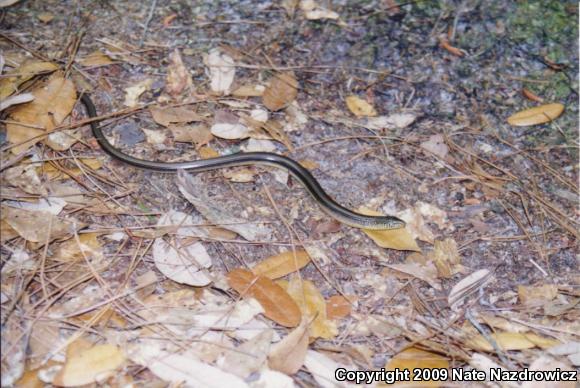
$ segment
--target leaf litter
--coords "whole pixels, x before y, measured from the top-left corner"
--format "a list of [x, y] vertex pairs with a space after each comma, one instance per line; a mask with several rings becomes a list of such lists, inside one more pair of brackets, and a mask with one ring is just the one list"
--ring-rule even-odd
[[[391, 32], [416, 19], [418, 5], [379, 7], [367, 14], [338, 5], [309, 1], [283, 1], [284, 13], [269, 16], [277, 21], [205, 19], [201, 12], [191, 45], [169, 45], [184, 19], [179, 10], [170, 10], [159, 28], [152, 23], [143, 45], [87, 31], [87, 36], [64, 47], [40, 48], [32, 56], [58, 58], [31, 60], [17, 44], [2, 52], [8, 69], [0, 81], [1, 97], [34, 96], [4, 108], [9, 129], [2, 179], [2, 268], [3, 349], [10, 349], [11, 357], [3, 353], [2, 384], [125, 385], [134, 381], [190, 386], [337, 386], [332, 372], [340, 366], [355, 370], [426, 367], [462, 367], [514, 369], [513, 360], [534, 370], [577, 367], [578, 301], [567, 255], [575, 246], [574, 180], [577, 174], [563, 150], [574, 106], [550, 89], [538, 90], [558, 65], [552, 60], [541, 80], [525, 79], [507, 63], [501, 72], [479, 72], [479, 55], [453, 34], [469, 35], [478, 28], [464, 29], [464, 13], [456, 31], [432, 30], [442, 49], [418, 57], [415, 65], [437, 71], [439, 85], [419, 71], [412, 88], [409, 82], [417, 68], [367, 69], [365, 54], [342, 58], [343, 48], [357, 43], [356, 52], [369, 45], [359, 33], [373, 28], [373, 23], [357, 24], [379, 15], [391, 18], [405, 10], [405, 18], [385, 26]], [[334, 198], [352, 208], [369, 203], [370, 195], [381, 195], [372, 208], [404, 218], [407, 229], [375, 234], [333, 224], [288, 175], [261, 174], [256, 168], [234, 169], [193, 178], [181, 173], [178, 183], [104, 159], [83, 125], [84, 113], [75, 104], [80, 89], [92, 90], [100, 113], [114, 122], [124, 100], [139, 113], [138, 125], [150, 135], [127, 152], [148, 159], [194, 160], [239, 152], [288, 152], [310, 169]], [[460, 62], [490, 84], [465, 106], [459, 97], [467, 87], [453, 88], [454, 68]], [[299, 31], [250, 48], [234, 38], [242, 36], [249, 41], [282, 23]], [[231, 37], [231, 46], [207, 44], [200, 30]], [[47, 29], [56, 28], [61, 15], [56, 11], [34, 17]], [[327, 45], [337, 60], [304, 62], [306, 52], [324, 56]], [[164, 130], [150, 129], [150, 117], [138, 107], [149, 103], [150, 116]], [[294, 52], [289, 36], [304, 38], [304, 46]], [[523, 97], [536, 103], [555, 102], [528, 109]], [[24, 48], [30, 43], [28, 35], [21, 35]], [[400, 48], [388, 48], [397, 59]], [[559, 200], [565, 191], [571, 203]], [[336, 36], [344, 47], [336, 50]]]

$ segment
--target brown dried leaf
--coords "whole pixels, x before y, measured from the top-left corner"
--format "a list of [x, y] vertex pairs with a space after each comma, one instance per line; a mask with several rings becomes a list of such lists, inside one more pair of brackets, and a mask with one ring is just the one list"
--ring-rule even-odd
[[326, 303], [326, 313], [328, 319], [338, 319], [343, 318], [351, 314], [351, 304], [344, 296], [340, 295], [334, 295], [328, 299]]
[[272, 78], [269, 85], [263, 93], [263, 103], [270, 111], [277, 111], [286, 107], [296, 99], [297, 91], [299, 85], [293, 73], [289, 72], [290, 73], [280, 73]]
[[43, 196], [47, 196], [47, 191], [39, 177], [35, 165], [30, 165], [21, 164], [6, 170], [2, 175], [3, 184], [7, 184], [14, 187], [18, 187], [25, 192], [31, 194], [37, 194]]
[[242, 183], [246, 183], [253, 182], [255, 178], [256, 171], [250, 168], [245, 168], [241, 168], [229, 169], [223, 171], [223, 176], [233, 182]]
[[173, 135], [175, 141], [180, 142], [190, 142], [194, 143], [197, 149], [209, 143], [214, 137], [208, 128], [205, 124], [202, 124], [194, 126], [184, 126], [170, 125], [169, 128]]
[[535, 94], [528, 89], [526, 88], [522, 88], [521, 92], [524, 97], [532, 101], [538, 102], [542, 102], [544, 101], [543, 98], [540, 97]]
[[440, 45], [440, 47], [444, 49], [453, 55], [457, 56], [458, 57], [462, 57], [465, 55], [464, 51], [456, 47], [452, 46], [446, 37], [440, 37], [439, 41]]
[[42, 12], [36, 16], [38, 17], [38, 18], [41, 22], [46, 23], [50, 23], [55, 17], [55, 15], [49, 12]]
[[558, 294], [558, 286], [551, 284], [547, 284], [539, 286], [528, 286], [518, 285], [518, 295], [521, 303], [527, 306], [536, 306], [541, 305], [554, 299]]
[[298, 270], [304, 267], [310, 262], [310, 258], [307, 252], [303, 250], [293, 251], [284, 252], [274, 256], [269, 257], [252, 268], [252, 272], [258, 275], [262, 275], [272, 279], [276, 279]]
[[33, 91], [36, 100], [29, 103], [16, 106], [12, 111], [10, 116], [12, 120], [26, 125], [11, 123], [6, 124], [8, 139], [12, 144], [20, 144], [10, 149], [15, 155], [25, 151], [37, 142], [41, 140], [41, 135], [52, 132], [55, 127], [61, 124], [71, 111], [76, 101], [76, 92], [74, 84], [71, 80], [63, 78], [62, 74], [56, 74], [51, 77], [46, 85]]
[[96, 238], [100, 235], [96, 233], [84, 233], [79, 235], [79, 240], [77, 243], [76, 239], [70, 239], [60, 244], [52, 256], [56, 260], [62, 262], [81, 260], [85, 257], [94, 258], [102, 258], [103, 256], [101, 243]]
[[514, 114], [507, 119], [507, 121], [510, 125], [517, 126], [528, 126], [542, 124], [552, 121], [561, 115], [564, 110], [565, 106], [559, 103], [551, 103], [524, 110]]
[[311, 338], [316, 338], [320, 337], [326, 339], [330, 339], [334, 337], [338, 334], [338, 329], [335, 322], [327, 319], [326, 312], [326, 303], [321, 293], [315, 285], [310, 280], [302, 280], [298, 277], [294, 277], [286, 286], [286, 282], [281, 281], [280, 284], [285, 287], [288, 293], [298, 305], [304, 317], [311, 321], [310, 334]]
[[113, 373], [117, 369], [125, 362], [125, 356], [121, 350], [116, 346], [108, 344], [97, 345], [89, 349], [85, 349], [76, 354], [71, 357], [67, 357], [67, 362], [55, 377], [54, 382], [55, 385], [68, 387], [71, 386], [78, 386], [93, 383], [102, 378], [107, 374]]
[[207, 159], [219, 157], [220, 155], [216, 150], [210, 147], [204, 147], [206, 146], [202, 147], [198, 150], [201, 159]]
[[182, 123], [203, 121], [204, 117], [201, 116], [195, 112], [190, 108], [185, 106], [175, 107], [165, 107], [151, 106], [149, 110], [155, 122], [163, 126], [167, 127], [173, 123]]
[[170, 95], [174, 97], [180, 95], [185, 90], [190, 88], [193, 84], [191, 75], [183, 63], [179, 50], [175, 49], [169, 56], [170, 63], [167, 69], [167, 73], [165, 91]]
[[444, 240], [436, 240], [434, 250], [432, 254], [432, 259], [438, 271], [439, 276], [445, 278], [450, 278], [458, 272], [461, 268], [460, 263], [461, 259], [459, 255], [456, 241], [452, 238], [448, 238]]
[[63, 219], [55, 216], [48, 212], [42, 211], [31, 211], [9, 207], [2, 207], [4, 221], [17, 232], [22, 237], [29, 241], [43, 243], [47, 242], [47, 234], [50, 229], [50, 234], [48, 241], [59, 239], [72, 235], [75, 231], [85, 226], [84, 224]]
[[[438, 368], [445, 369], [449, 368], [449, 363], [447, 359], [437, 354], [415, 348], [409, 348], [392, 357], [385, 366], [385, 370], [390, 371], [398, 370], [401, 371], [405, 370], [410, 371], [410, 381], [414, 381], [412, 385], [414, 387], [438, 387], [445, 384], [444, 382], [432, 380], [420, 381], [416, 382], [412, 379], [414, 375], [413, 371], [418, 368], [425, 369], [436, 369]], [[397, 387], [408, 386], [408, 382], [400, 381], [388, 386], [390, 387]], [[387, 386], [386, 384], [380, 384], [380, 386]]]
[[357, 117], [369, 117], [376, 116], [377, 113], [373, 106], [366, 101], [354, 95], [346, 97], [345, 101], [349, 110]]
[[248, 270], [239, 268], [229, 272], [227, 276], [229, 285], [239, 293], [243, 297], [254, 297], [261, 304], [265, 311], [264, 315], [283, 326], [290, 327], [295, 327], [300, 323], [302, 315], [298, 306], [283, 288], [276, 284], [271, 280], [264, 276], [254, 274]]
[[271, 369], [276, 370], [289, 375], [296, 373], [303, 365], [309, 342], [309, 326], [307, 321], [303, 320], [300, 325], [279, 342], [272, 346], [268, 359], [268, 365]]
[[54, 71], [58, 69], [58, 65], [51, 62], [37, 61], [25, 61], [20, 66], [5, 74], [3, 78], [0, 78], [0, 100], [3, 100], [18, 90], [18, 87], [36, 75], [42, 73]]
[[265, 88], [264, 86], [256, 84], [252, 84], [248, 85], [243, 85], [231, 93], [235, 97], [260, 97], [264, 94]]
[[[490, 337], [494, 339], [499, 347], [504, 350], [519, 350], [530, 349], [535, 347], [546, 348], [559, 344], [559, 341], [539, 336], [535, 334], [530, 333], [504, 332], [490, 333]], [[466, 345], [473, 349], [483, 351], [493, 351], [494, 347], [488, 341], [484, 336], [479, 334], [474, 336], [470, 335], [466, 341]]]
[[99, 50], [96, 50], [83, 58], [77, 61], [84, 67], [89, 67], [93, 68], [105, 66], [109, 65], [114, 63], [112, 59], [107, 55]]

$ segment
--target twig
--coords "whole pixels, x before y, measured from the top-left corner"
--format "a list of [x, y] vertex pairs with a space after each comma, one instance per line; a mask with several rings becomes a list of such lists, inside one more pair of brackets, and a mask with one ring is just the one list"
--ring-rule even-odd
[[148, 15], [143, 27], [143, 33], [141, 38], [139, 42], [139, 47], [143, 47], [143, 44], [147, 34], [148, 33], [149, 25], [152, 19], [154, 11], [157, 5], [157, 0], [152, 0]]

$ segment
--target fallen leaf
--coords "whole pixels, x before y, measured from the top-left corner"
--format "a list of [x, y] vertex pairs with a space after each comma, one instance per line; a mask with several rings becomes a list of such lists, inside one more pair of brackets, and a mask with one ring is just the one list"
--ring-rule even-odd
[[70, 236], [77, 230], [85, 226], [78, 222], [57, 217], [46, 211], [31, 211], [4, 206], [2, 206], [3, 220], [21, 236], [28, 241], [42, 243]]
[[366, 119], [366, 127], [370, 129], [376, 130], [393, 129], [391, 128], [401, 129], [405, 128], [412, 124], [417, 119], [417, 115], [413, 113], [396, 113], [391, 115], [387, 116], [370, 117]]
[[176, 282], [193, 286], [200, 287], [208, 285], [212, 280], [208, 275], [204, 269], [211, 267], [212, 263], [211, 258], [201, 242], [197, 242], [189, 245], [185, 245], [180, 241], [175, 240], [170, 243], [168, 243], [161, 238], [157, 238], [153, 245], [153, 255], [156, 267], [166, 276]]
[[167, 137], [166, 138], [166, 134], [163, 130], [155, 129], [151, 129], [141, 128], [141, 129], [144, 133], [146, 137], [147, 142], [150, 144], [163, 144], [165, 141]]
[[265, 87], [262, 85], [254, 84], [250, 84], [252, 85], [243, 85], [231, 93], [235, 97], [261, 97], [265, 91]]
[[250, 136], [250, 130], [240, 120], [240, 118], [232, 113], [225, 111], [216, 111], [214, 118], [214, 123], [211, 128], [211, 133], [215, 136], [226, 139], [243, 139]]
[[311, 350], [308, 350], [305, 359], [304, 364], [319, 385], [324, 388], [331, 388], [355, 386], [354, 384], [343, 383], [337, 384], [336, 371], [339, 369], [354, 370], [353, 366], [345, 366], [340, 364], [329, 357], [322, 353]]
[[230, 169], [223, 171], [223, 176], [233, 182], [244, 183], [253, 182], [256, 174], [255, 170], [248, 168], [237, 168], [233, 169]]
[[21, 164], [5, 170], [2, 175], [3, 184], [19, 188], [20, 189], [29, 194], [45, 196], [48, 194], [46, 188], [38, 175], [37, 170], [35, 165], [30, 165]]
[[210, 87], [213, 92], [225, 95], [230, 94], [230, 89], [235, 77], [235, 62], [230, 56], [224, 53], [221, 53], [219, 49], [212, 49], [209, 54], [205, 55], [203, 60], [209, 71], [210, 82]]
[[201, 147], [198, 151], [201, 159], [205, 159], [216, 158], [220, 156], [220, 154], [214, 149], [210, 147]]
[[24, 94], [20, 94], [12, 96], [11, 96], [2, 100], [0, 100], [0, 112], [10, 107], [11, 106], [25, 103], [30, 102], [34, 100], [34, 95], [30, 93], [22, 93]]
[[287, 251], [274, 256], [269, 257], [262, 261], [252, 268], [252, 272], [258, 275], [262, 275], [272, 279], [276, 279], [298, 270], [304, 267], [310, 262], [310, 258], [307, 252], [303, 250], [299, 250], [297, 251]]
[[25, 104], [16, 106], [10, 114], [10, 118], [14, 121], [23, 124], [11, 123], [6, 124], [7, 134], [8, 140], [13, 144], [19, 144], [10, 150], [15, 154], [23, 152], [42, 139], [42, 135], [52, 132], [56, 126], [60, 125], [72, 110], [76, 101], [76, 92], [75, 87], [72, 81], [68, 79], [64, 79], [61, 74], [54, 74], [43, 87], [36, 89], [32, 93], [35, 98], [32, 102]]
[[166, 79], [165, 90], [168, 94], [174, 97], [178, 96], [184, 91], [188, 90], [193, 84], [191, 75], [185, 66], [181, 57], [180, 51], [176, 48], [169, 56], [169, 62]]
[[549, 122], [559, 117], [564, 110], [565, 106], [559, 103], [552, 103], [543, 105], [521, 111], [510, 116], [507, 121], [510, 125], [517, 126], [528, 126], [542, 124]]
[[439, 40], [440, 47], [444, 49], [453, 55], [458, 57], [462, 57], [466, 54], [465, 53], [464, 51], [456, 47], [452, 46], [446, 37], [442, 36]]
[[239, 293], [243, 297], [255, 297], [265, 310], [264, 315], [283, 326], [290, 327], [295, 327], [300, 323], [301, 317], [301, 313], [299, 308], [294, 301], [283, 288], [273, 282], [265, 276], [256, 275], [249, 271], [244, 269], [235, 269], [228, 273], [227, 277], [229, 285]]
[[423, 280], [436, 290], [441, 290], [441, 285], [437, 278], [437, 272], [435, 267], [433, 264], [427, 265], [423, 265], [413, 262], [406, 262], [408, 263], [394, 264], [385, 264], [385, 266], [389, 268], [403, 273], [409, 276]]
[[449, 150], [445, 142], [443, 135], [437, 134], [430, 136], [428, 140], [421, 143], [421, 148], [422, 148], [439, 157], [444, 160], [447, 155]]
[[[233, 231], [249, 241], [268, 241], [271, 237], [271, 230], [268, 226], [255, 222], [251, 222], [245, 219], [232, 216], [235, 212], [234, 207], [230, 208], [226, 202], [232, 202], [230, 198], [219, 198], [208, 194], [206, 185], [204, 185], [199, 177], [184, 172], [181, 169], [178, 173], [178, 186], [180, 191], [187, 200], [194, 205], [199, 212], [210, 222], [217, 226]], [[203, 148], [199, 151], [201, 156]]]
[[89, 67], [93, 68], [105, 66], [109, 65], [114, 63], [112, 59], [107, 55], [99, 50], [96, 50], [77, 61], [84, 67]]
[[277, 111], [284, 108], [293, 102], [297, 96], [297, 90], [299, 85], [293, 73], [289, 72], [290, 73], [281, 73], [274, 76], [270, 81], [270, 83], [264, 92], [262, 97], [264, 105], [271, 111]]
[[0, 78], [0, 102], [18, 90], [18, 87], [38, 74], [50, 72], [58, 70], [58, 65], [51, 62], [28, 60], [23, 62], [20, 66], [4, 74], [2, 78]]
[[[501, 350], [519, 350], [530, 349], [538, 346], [542, 348], [547, 348], [559, 344], [559, 341], [538, 336], [534, 334], [506, 332], [490, 333], [490, 337], [494, 339]], [[494, 347], [488, 341], [484, 336], [479, 334], [475, 336], [471, 335], [466, 340], [466, 345], [472, 349], [489, 352], [494, 351]]]
[[373, 106], [366, 101], [354, 95], [346, 97], [345, 101], [349, 110], [357, 117], [363, 117], [376, 116], [377, 113]]
[[[532, 362], [529, 366], [531, 373], [534, 371], [544, 371], [550, 373], [557, 371], [567, 371], [572, 372], [572, 375], [578, 377], [578, 370], [574, 370], [571, 366], [561, 361], [545, 355], [541, 355]], [[577, 387], [578, 383], [577, 381], [565, 381], [561, 380], [559, 381], [553, 381], [548, 384], [552, 388], [573, 388]], [[547, 385], [544, 381], [533, 379], [530, 381], [523, 381], [520, 388], [542, 388]]]
[[323, 7], [318, 4], [313, 0], [300, 0], [300, 8], [304, 13], [308, 20], [313, 20], [328, 19], [335, 20], [339, 18], [339, 14], [335, 12]]
[[452, 238], [448, 238], [442, 241], [437, 239], [435, 242], [434, 249], [430, 257], [431, 257], [438, 271], [438, 276], [445, 278], [450, 278], [461, 270], [461, 258], [459, 254], [456, 241]]
[[139, 104], [138, 98], [146, 91], [149, 90], [152, 84], [153, 84], [153, 80], [148, 78], [141, 81], [129, 87], [125, 88], [125, 98], [124, 105], [128, 107], [137, 107]]
[[481, 269], [467, 276], [458, 282], [450, 291], [448, 297], [448, 303], [452, 310], [456, 311], [463, 303], [467, 297], [489, 282], [493, 276], [488, 269]]
[[101, 379], [107, 374], [111, 374], [125, 362], [125, 356], [121, 350], [116, 346], [108, 344], [97, 345], [87, 350], [82, 351], [72, 357], [68, 358], [64, 366], [55, 377], [53, 382], [55, 385], [68, 387], [89, 384], [97, 382], [97, 379]]
[[232, 374], [228, 373], [208, 364], [199, 361], [196, 356], [191, 356], [169, 353], [162, 350], [152, 349], [144, 360], [139, 363], [147, 368], [158, 377], [167, 382], [171, 382], [173, 386], [197, 387], [216, 388], [226, 387], [237, 388], [249, 388], [248, 384], [238, 377]]
[[326, 314], [328, 319], [339, 319], [347, 317], [351, 312], [351, 303], [344, 296], [340, 295], [334, 295], [328, 299], [326, 303]]
[[64, 262], [79, 260], [83, 260], [85, 256], [90, 259], [99, 259], [104, 257], [101, 245], [97, 238], [99, 234], [95, 233], [84, 233], [79, 235], [78, 241], [75, 239], [70, 239], [61, 243], [53, 252], [52, 256], [55, 261]]
[[530, 286], [518, 285], [518, 294], [521, 304], [532, 307], [541, 305], [552, 300], [556, 298], [558, 294], [558, 286], [551, 284], [544, 284], [546, 285], [534, 286]]
[[192, 242], [181, 237], [204, 236], [208, 234], [199, 227], [190, 226], [193, 222], [192, 217], [180, 212], [171, 211], [162, 215], [157, 224], [159, 230], [172, 231], [172, 237], [169, 242], [160, 237], [154, 241], [152, 250], [155, 264], [159, 271], [169, 278], [176, 282], [193, 286], [200, 287], [208, 285], [212, 281], [205, 270], [212, 266], [212, 260], [202, 242]]
[[309, 341], [309, 329], [307, 320], [303, 320], [298, 327], [293, 330], [279, 342], [273, 345], [268, 356], [268, 366], [272, 369], [290, 375], [296, 373], [302, 367], [307, 352]]
[[47, 24], [51, 22], [55, 17], [55, 15], [51, 13], [47, 12], [42, 12], [37, 15], [37, 16], [40, 21]]
[[163, 126], [167, 127], [171, 124], [178, 123], [183, 123], [203, 121], [204, 117], [201, 116], [190, 108], [186, 106], [174, 107], [168, 107], [150, 106], [149, 110], [155, 122]]
[[[412, 236], [407, 230], [407, 228], [398, 228], [400, 229], [384, 230], [369, 230], [363, 229], [363, 232], [369, 236], [376, 244], [383, 248], [402, 250], [408, 250], [421, 252], [421, 250]], [[381, 213], [363, 207], [358, 209], [362, 214], [377, 216], [382, 215]]]
[[[437, 354], [416, 348], [409, 348], [397, 354], [386, 363], [385, 367], [385, 371], [406, 370], [410, 371], [410, 381], [413, 381], [412, 387], [438, 387], [442, 385], [446, 385], [444, 381], [431, 380], [419, 381], [414, 381], [414, 370], [419, 368], [423, 370], [449, 369], [449, 361], [445, 358]], [[397, 387], [408, 386], [409, 383], [404, 381], [398, 381], [388, 385], [390, 387]], [[388, 386], [385, 384], [381, 383], [380, 386]]]
[[535, 94], [528, 89], [523, 87], [521, 91], [523, 96], [528, 99], [537, 102], [543, 102], [544, 100], [540, 97]]
[[[68, 168], [66, 169], [66, 173], [57, 168], [51, 164], [44, 164], [41, 168], [43, 172], [50, 181], [66, 179], [71, 179], [71, 177], [75, 177], [83, 175], [83, 171], [80, 167]], [[80, 158], [76, 160], [81, 163], [84, 170], [88, 169], [93, 170], [97, 170], [101, 168], [103, 164], [102, 159], [92, 158]]]
[[251, 373], [259, 371], [266, 363], [274, 332], [271, 328], [263, 331], [251, 339], [242, 344], [235, 349], [226, 352], [224, 356], [218, 359], [217, 366], [224, 370], [236, 375], [241, 378], [246, 379]]
[[276, 151], [275, 143], [269, 140], [262, 140], [250, 138], [246, 144], [241, 147], [244, 152], [272, 152]]
[[338, 333], [338, 329], [335, 322], [327, 319], [326, 312], [326, 303], [323, 296], [315, 285], [311, 281], [300, 279], [297, 275], [284, 287], [288, 293], [296, 303], [305, 318], [311, 323], [310, 330], [310, 334], [311, 338], [333, 339]]
[[194, 143], [197, 149], [206, 145], [214, 138], [207, 126], [204, 124], [193, 126], [184, 126], [170, 125], [169, 128], [173, 135], [174, 140], [177, 142], [189, 142]]

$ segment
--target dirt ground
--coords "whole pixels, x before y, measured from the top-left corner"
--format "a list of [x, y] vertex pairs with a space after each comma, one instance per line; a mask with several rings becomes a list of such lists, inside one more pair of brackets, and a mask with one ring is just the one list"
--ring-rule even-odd
[[[268, 168], [254, 167], [195, 174], [198, 192], [214, 208], [267, 227], [271, 233], [252, 240], [224, 228], [205, 238], [199, 237], [212, 260], [213, 284], [196, 288], [164, 277], [150, 247], [159, 235], [134, 232], [153, 231], [161, 216], [172, 210], [190, 214], [197, 223], [212, 221], [182, 195], [176, 175], [137, 169], [105, 155], [92, 137], [88, 124], [79, 128], [81, 140], [65, 151], [56, 151], [40, 141], [21, 156], [10, 152], [11, 142], [4, 125], [13, 120], [10, 110], [2, 112], [2, 159], [6, 169], [35, 156], [68, 175], [75, 167], [70, 156], [103, 160], [101, 168], [65, 181], [85, 196], [98, 199], [100, 206], [68, 204], [60, 214], [86, 224], [76, 237], [96, 233], [104, 268], [59, 258], [65, 239], [35, 245], [21, 235], [2, 242], [2, 370], [18, 380], [23, 373], [30, 378], [48, 365], [66, 365], [71, 336], [82, 334], [90, 344], [112, 343], [125, 350], [129, 328], [142, 327], [136, 317], [138, 303], [126, 295], [75, 305], [83, 314], [50, 315], [51, 308], [86, 295], [90, 287], [103, 287], [117, 295], [153, 270], [158, 279], [149, 294], [162, 295], [183, 290], [214, 293], [232, 303], [240, 299], [226, 284], [226, 274], [237, 268], [250, 268], [266, 258], [291, 249], [306, 249], [314, 262], [300, 271], [302, 279], [311, 280], [325, 300], [340, 294], [351, 299], [350, 314], [334, 320], [338, 331], [334, 336], [314, 338], [307, 347], [339, 364], [365, 370], [400, 365], [392, 362], [405, 350], [418, 349], [446, 360], [448, 367], [484, 368], [475, 355], [507, 369], [520, 370], [548, 356], [561, 369], [576, 365], [568, 355], [549, 352], [555, 345], [579, 342], [578, 169], [578, 2], [569, 1], [411, 1], [318, 1], [326, 17], [313, 19], [299, 2], [253, 1], [216, 1], [194, 2], [161, 0], [147, 3], [128, 1], [21, 1], [0, 10], [0, 46], [8, 68], [26, 59], [54, 61], [80, 91], [91, 93], [108, 137], [127, 153], [148, 160], [179, 161], [199, 159], [208, 148], [222, 156], [244, 150], [249, 140], [214, 138], [205, 146], [175, 141], [175, 134], [157, 124], [146, 107], [189, 104], [210, 128], [217, 120], [216, 111], [241, 117], [264, 107], [262, 97], [219, 96], [211, 92], [211, 75], [203, 57], [216, 48], [236, 62], [232, 91], [243, 85], [266, 85], [278, 74], [293, 74], [299, 85], [291, 107], [269, 112], [269, 119], [279, 124], [287, 140], [270, 142], [278, 152], [304, 163], [333, 198], [353, 210], [363, 206], [405, 218], [422, 253], [380, 247], [362, 231], [332, 221], [294, 178], [281, 177]], [[129, 356], [118, 375], [109, 378], [107, 385], [120, 384], [122, 377], [138, 385], [179, 383]], [[517, 126], [507, 122], [517, 112], [550, 103], [560, 103], [566, 108], [559, 117], [544, 124]], [[172, 54], [177, 49], [193, 83], [180, 94], [167, 93]], [[457, 309], [448, 298], [459, 282], [472, 273], [487, 275]], [[298, 386], [322, 386], [314, 366], [307, 363], [295, 373], [284, 372]], [[104, 322], [82, 310], [83, 305], [101, 302], [124, 323]], [[43, 197], [20, 191], [4, 176], [2, 201], [29, 201]], [[357, 96], [374, 107], [376, 115], [355, 115], [345, 102], [348, 96]], [[534, 335], [549, 343], [515, 346], [492, 335]], [[98, 50], [109, 55], [111, 64], [83, 66], [81, 59]], [[127, 112], [127, 88], [147, 83], [136, 107]], [[44, 346], [33, 344], [40, 322], [51, 322]], [[34, 263], [31, 267], [8, 265], [22, 248]], [[66, 123], [80, 123], [87, 115], [79, 102]], [[50, 194], [53, 180], [45, 168], [39, 178]], [[263, 319], [284, 338], [290, 330]], [[258, 379], [259, 369], [242, 380], [251, 385]], [[473, 336], [482, 336], [485, 347], [469, 343]], [[244, 172], [250, 173], [249, 183], [235, 181]], [[157, 143], [151, 133], [164, 133], [163, 141]], [[22, 84], [25, 92], [39, 84]], [[214, 359], [208, 363], [229, 370]], [[5, 353], [6, 345], [20, 356]], [[234, 346], [245, 342], [233, 336]]]

